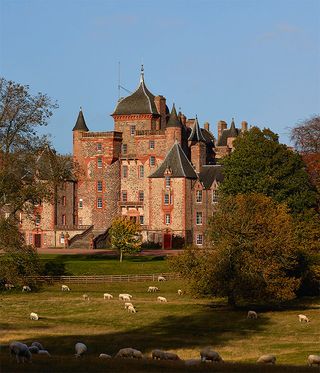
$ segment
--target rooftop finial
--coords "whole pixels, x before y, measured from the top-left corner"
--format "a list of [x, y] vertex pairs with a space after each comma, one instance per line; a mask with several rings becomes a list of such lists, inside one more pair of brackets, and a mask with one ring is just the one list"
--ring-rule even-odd
[[141, 67], [140, 82], [140, 83], [144, 82], [144, 67], [142, 63]]
[[82, 106], [80, 106], [80, 111], [82, 111]]

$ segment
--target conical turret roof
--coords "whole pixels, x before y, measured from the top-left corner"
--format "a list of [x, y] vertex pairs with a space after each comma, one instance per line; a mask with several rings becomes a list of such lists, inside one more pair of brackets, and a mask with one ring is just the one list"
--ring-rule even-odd
[[170, 116], [169, 120], [166, 126], [167, 127], [181, 127], [181, 123], [179, 119], [176, 111], [175, 104], [173, 104], [173, 105]]
[[80, 109], [76, 123], [73, 129], [73, 131], [89, 131], [89, 130], [86, 124], [81, 107]]
[[236, 137], [238, 136], [238, 132], [235, 126], [234, 118], [232, 118], [232, 121], [230, 126], [229, 137]]
[[196, 117], [192, 130], [192, 131], [188, 139], [188, 141], [197, 142], [206, 142], [206, 141], [203, 135], [199, 125], [197, 117]]

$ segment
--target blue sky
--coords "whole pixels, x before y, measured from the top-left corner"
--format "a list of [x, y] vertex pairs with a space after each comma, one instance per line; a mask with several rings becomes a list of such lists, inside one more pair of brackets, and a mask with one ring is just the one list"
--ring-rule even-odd
[[220, 0], [160, 0], [100, 0], [0, 0], [0, 73], [7, 79], [30, 85], [32, 92], [44, 92], [58, 101], [59, 107], [43, 132], [52, 133], [52, 141], [58, 151], [63, 153], [72, 152], [72, 129], [81, 105], [90, 131], [105, 131], [113, 129], [112, 113], [118, 98], [118, 61], [121, 61], [121, 84], [132, 92], [138, 84], [141, 62], [145, 67], [145, 81], [152, 93], [164, 95], [170, 108], [173, 102], [190, 118], [197, 114], [200, 122], [209, 121], [215, 135], [217, 121], [222, 119], [230, 123], [232, 116], [238, 126], [242, 120], [247, 120], [249, 124], [270, 128], [279, 134], [282, 142], [288, 143], [288, 127], [295, 125], [298, 121], [320, 112], [320, 0]]

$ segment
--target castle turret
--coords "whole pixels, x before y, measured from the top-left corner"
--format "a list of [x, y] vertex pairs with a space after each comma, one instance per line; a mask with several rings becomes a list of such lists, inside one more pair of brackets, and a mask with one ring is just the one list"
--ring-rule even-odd
[[169, 150], [175, 142], [176, 140], [180, 145], [181, 143], [181, 135], [182, 127], [180, 119], [179, 119], [176, 111], [175, 104], [173, 104], [169, 120], [166, 126], [166, 134], [167, 146], [167, 150]]
[[197, 117], [196, 116], [192, 130], [192, 131], [188, 139], [188, 144], [191, 150], [191, 161], [195, 168], [197, 172], [200, 172], [202, 166], [206, 164], [206, 141], [203, 135], [200, 127], [198, 121]]
[[73, 155], [76, 160], [79, 154], [79, 142], [83, 132], [88, 132], [89, 130], [86, 124], [82, 110], [81, 106], [80, 109], [77, 120], [74, 127], [73, 128]]

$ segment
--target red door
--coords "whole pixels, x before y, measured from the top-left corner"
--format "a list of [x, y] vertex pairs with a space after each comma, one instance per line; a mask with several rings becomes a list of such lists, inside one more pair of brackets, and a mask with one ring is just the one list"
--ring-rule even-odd
[[34, 246], [37, 248], [41, 248], [41, 234], [35, 234], [34, 237]]
[[168, 233], [164, 233], [163, 238], [163, 248], [166, 249], [171, 249], [172, 243], [172, 236], [169, 232], [169, 235]]

